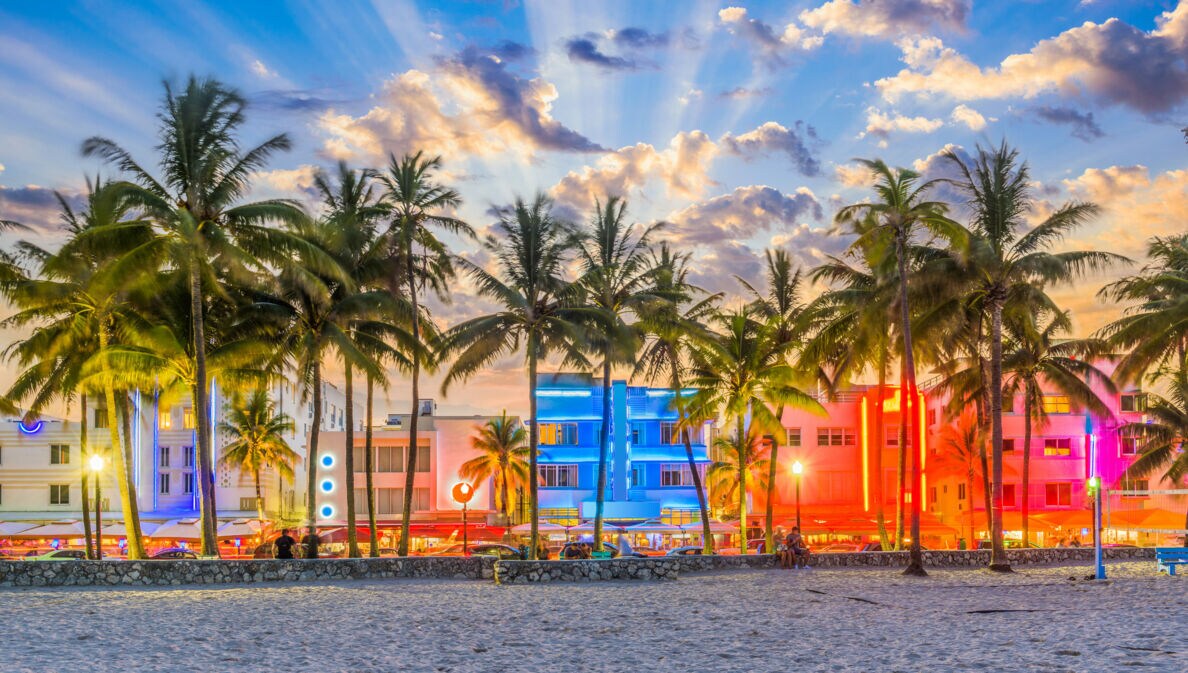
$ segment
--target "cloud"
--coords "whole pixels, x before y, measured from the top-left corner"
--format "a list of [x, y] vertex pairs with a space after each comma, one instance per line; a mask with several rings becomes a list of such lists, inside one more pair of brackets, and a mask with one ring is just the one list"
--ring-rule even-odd
[[937, 28], [958, 31], [965, 30], [971, 7], [970, 0], [847, 0], [832, 0], [817, 8], [801, 12], [798, 18], [806, 26], [826, 35], [835, 33], [849, 36], [887, 38], [926, 34]]
[[565, 51], [571, 61], [594, 65], [609, 70], [635, 70], [642, 66], [655, 67], [653, 63], [641, 61], [637, 57], [617, 56], [606, 53], [600, 46], [603, 41], [608, 41], [622, 49], [638, 52], [649, 49], [662, 48], [668, 46], [669, 38], [667, 33], [652, 33], [639, 27], [628, 27], [623, 29], [609, 30], [602, 34], [589, 33], [568, 39], [565, 43]]
[[720, 143], [725, 151], [744, 156], [767, 155], [773, 152], [780, 152], [788, 156], [795, 168], [804, 176], [814, 176], [820, 173], [820, 163], [813, 151], [814, 147], [818, 142], [818, 137], [813, 127], [797, 121], [791, 129], [774, 122], [767, 122], [751, 131], [737, 136], [727, 133], [721, 138]]
[[587, 37], [573, 38], [566, 42], [566, 51], [568, 58], [572, 61], [596, 65], [608, 70], [635, 70], [638, 66], [634, 60], [621, 57], [608, 55], [600, 51], [597, 44], [591, 39]]
[[819, 220], [823, 217], [822, 207], [813, 192], [804, 186], [789, 195], [773, 187], [762, 185], [737, 187], [732, 192], [691, 205], [671, 214], [667, 219], [672, 224], [665, 232], [672, 239], [683, 244], [710, 244], [722, 241], [743, 240], [774, 229], [784, 230], [807, 218]]
[[836, 180], [846, 187], [871, 187], [875, 182], [874, 178], [870, 170], [865, 166], [854, 164], [842, 164], [835, 166], [834, 175]]
[[277, 72], [268, 68], [260, 59], [255, 59], [250, 66], [253, 73], [261, 78], [272, 79], [279, 77]]
[[[54, 194], [54, 190], [34, 185], [19, 187], [10, 187], [0, 184], [0, 219], [16, 221], [42, 233], [58, 232], [63, 227], [60, 219], [61, 211], [60, 205]], [[58, 190], [76, 212], [85, 206], [85, 199], [80, 193], [69, 190]]]
[[641, 49], [667, 46], [669, 42], [669, 37], [667, 33], [652, 33], [644, 29], [636, 27], [629, 27], [609, 32], [610, 36], [616, 44], [635, 49]]
[[1124, 105], [1151, 115], [1171, 111], [1188, 97], [1188, 2], [1158, 18], [1156, 30], [1145, 32], [1113, 17], [1101, 24], [1087, 22], [1037, 44], [1029, 52], [1007, 56], [997, 67], [981, 68], [936, 38], [909, 39], [900, 42], [906, 69], [874, 83], [886, 100], [893, 102], [910, 93], [924, 97], [945, 96], [962, 101], [1018, 97], [1029, 99], [1052, 92], [1065, 96], [1084, 95], [1111, 104]]
[[797, 51], [808, 51], [818, 48], [823, 42], [823, 37], [807, 35], [800, 27], [793, 23], [789, 23], [782, 32], [777, 34], [776, 29], [759, 19], [749, 18], [747, 9], [740, 7], [728, 7], [718, 11], [719, 22], [732, 33], [748, 44], [757, 49], [760, 60], [770, 66], [783, 65], [785, 54]]
[[951, 143], [947, 143], [937, 151], [913, 162], [912, 169], [921, 175], [921, 181], [939, 180], [927, 196], [931, 200], [943, 201], [955, 205], [964, 203], [968, 197], [949, 182], [963, 180], [959, 167], [945, 156], [950, 153], [958, 158], [967, 166], [972, 166], [975, 160], [963, 146]]
[[484, 156], [507, 152], [529, 157], [542, 150], [569, 152], [597, 152], [605, 149], [551, 116], [552, 103], [558, 96], [556, 86], [542, 78], [525, 79], [509, 71], [505, 61], [494, 55], [470, 48], [451, 58], [439, 59], [431, 72], [413, 69], [392, 77], [384, 83], [373, 108], [357, 117], [327, 109], [318, 119], [318, 128], [326, 137], [321, 151], [330, 158], [376, 160], [391, 152], [398, 153], [415, 149], [451, 157]]
[[739, 100], [768, 96], [772, 93], [772, 89], [768, 87], [758, 88], [749, 88], [741, 86], [731, 89], [722, 91], [718, 94], [718, 98], [726, 99]]
[[983, 130], [987, 124], [986, 118], [977, 111], [963, 104], [960, 104], [955, 107], [949, 118], [955, 123], [965, 124], [970, 130], [977, 131]]
[[1033, 110], [1039, 118], [1052, 123], [1068, 125], [1072, 127], [1071, 135], [1086, 142], [1091, 142], [1099, 138], [1104, 137], [1105, 133], [1095, 121], [1093, 113], [1082, 113], [1070, 107], [1050, 106], [1041, 106]]
[[491, 54], [504, 61], [513, 61], [521, 59], [534, 53], [534, 50], [530, 47], [521, 43], [509, 40], [504, 40], [490, 50]]
[[930, 119], [922, 116], [910, 117], [899, 115], [893, 112], [888, 114], [874, 107], [868, 107], [866, 113], [867, 125], [862, 133], [857, 137], [862, 138], [869, 135], [879, 138], [885, 141], [892, 132], [915, 133], [930, 133], [937, 130], [943, 126], [944, 122], [939, 119]]
[[0, 172], [2, 172], [6, 169], [5, 168], [4, 164], [0, 163]]
[[349, 102], [343, 98], [334, 96], [332, 91], [325, 89], [278, 89], [257, 92], [252, 94], [250, 98], [252, 105], [260, 108], [269, 109], [301, 112], [306, 111], [321, 111], [334, 106]]
[[700, 100], [703, 96], [704, 92], [701, 89], [691, 88], [683, 95], [678, 98], [678, 100], [682, 105], [686, 105], [695, 100]]

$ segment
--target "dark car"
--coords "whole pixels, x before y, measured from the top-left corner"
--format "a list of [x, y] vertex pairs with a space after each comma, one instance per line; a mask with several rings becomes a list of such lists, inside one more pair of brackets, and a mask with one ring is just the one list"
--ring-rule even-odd
[[183, 548], [169, 548], [156, 552], [149, 557], [150, 560], [196, 560], [198, 557], [194, 551]]
[[494, 556], [501, 560], [524, 560], [524, 556], [521, 550], [509, 545], [494, 543], [483, 543], [469, 546], [469, 551], [472, 556]]
[[[568, 558], [566, 555], [568, 550], [575, 549], [582, 544], [592, 545], [592, 543], [586, 542], [567, 542], [559, 551], [557, 558], [564, 560]], [[603, 545], [604, 549], [610, 552], [612, 558], [616, 558], [621, 556], [620, 550], [615, 544], [604, 542]], [[632, 551], [624, 556], [638, 558], [646, 558], [646, 555], [638, 552]], [[573, 558], [577, 558], [576, 554]]]
[[683, 546], [667, 550], [665, 554], [667, 556], [676, 556], [699, 555], [703, 555], [703, 548], [700, 546]]

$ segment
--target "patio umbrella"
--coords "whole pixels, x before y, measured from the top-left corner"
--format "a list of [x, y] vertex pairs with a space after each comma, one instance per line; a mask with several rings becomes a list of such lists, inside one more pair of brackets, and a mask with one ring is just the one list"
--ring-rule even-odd
[[256, 520], [242, 519], [238, 519], [226, 523], [219, 527], [217, 533], [217, 539], [247, 538], [256, 536], [259, 532], [260, 528], [259, 524]]
[[198, 519], [177, 519], [167, 522], [147, 537], [156, 540], [180, 540], [195, 541], [201, 539], [201, 531], [198, 525]]
[[665, 523], [657, 519], [653, 519], [627, 527], [626, 531], [632, 533], [674, 533], [681, 532], [681, 527], [677, 525]]
[[[711, 534], [733, 534], [738, 533], [738, 525], [717, 521], [710, 521], [710, 530]], [[687, 532], [698, 533], [703, 531], [703, 526], [701, 522], [694, 522], [680, 526], [681, 530]]]
[[10, 536], [15, 539], [37, 539], [60, 538], [82, 538], [85, 534], [81, 522], [75, 521], [60, 521], [32, 528]]
[[1044, 522], [1052, 526], [1077, 529], [1084, 528], [1091, 528], [1093, 525], [1093, 513], [1088, 510], [1078, 509], [1076, 510], [1070, 510], [1047, 512], [1035, 515], [1032, 519], [1033, 522], [1037, 520]]
[[[109, 524], [105, 524], [102, 529], [102, 533], [105, 538], [114, 538], [127, 537], [128, 533], [125, 525], [121, 522], [114, 522]], [[148, 522], [141, 522], [141, 529], [142, 535], [149, 535], [160, 527], [159, 524]]]
[[[548, 533], [565, 532], [570, 529], [561, 525], [543, 521], [538, 524], [538, 533]], [[531, 527], [530, 523], [523, 523], [512, 527], [509, 532], [518, 535], [528, 535], [531, 531]]]
[[22, 522], [0, 522], [0, 538], [6, 538], [35, 527], [35, 524]]
[[[570, 528], [569, 531], [581, 534], [594, 532], [594, 521], [589, 521]], [[625, 528], [608, 522], [603, 522], [603, 533], [620, 533], [625, 531]]]
[[1155, 509], [1141, 510], [1147, 514], [1139, 522], [1138, 526], [1151, 530], [1178, 531], [1186, 529], [1185, 515], [1182, 513], [1178, 513], [1162, 509], [1154, 508]]

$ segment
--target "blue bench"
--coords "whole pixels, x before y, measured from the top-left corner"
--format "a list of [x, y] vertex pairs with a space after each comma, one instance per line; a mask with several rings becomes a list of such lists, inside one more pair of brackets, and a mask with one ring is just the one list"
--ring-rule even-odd
[[1159, 571], [1167, 571], [1169, 575], [1175, 576], [1175, 570], [1177, 565], [1188, 565], [1188, 547], [1168, 547], [1166, 548], [1156, 548], [1156, 559]]

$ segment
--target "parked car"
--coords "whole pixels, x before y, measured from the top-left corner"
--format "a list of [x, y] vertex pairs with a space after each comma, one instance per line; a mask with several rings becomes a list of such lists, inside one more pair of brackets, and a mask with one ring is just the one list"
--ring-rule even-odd
[[[859, 552], [870, 551], [865, 544], [841, 543], [835, 543], [816, 550], [817, 553], [854, 553]], [[875, 542], [875, 551], [879, 550], [878, 544]]]
[[198, 557], [194, 551], [183, 548], [169, 548], [158, 551], [149, 557], [150, 560], [196, 560]]
[[[562, 559], [566, 559], [566, 552], [570, 549], [582, 544], [589, 544], [591, 543], [571, 541], [564, 544], [558, 553], [557, 558]], [[620, 556], [620, 549], [613, 543], [603, 542], [604, 549], [611, 552], [611, 557], [616, 558]], [[638, 552], [632, 551], [626, 556], [638, 558], [646, 558], [646, 555]]]
[[683, 546], [667, 550], [665, 556], [671, 556], [702, 555], [704, 549], [700, 546]]
[[85, 552], [81, 550], [69, 549], [60, 549], [58, 550], [52, 550], [43, 554], [23, 557], [27, 561], [66, 561], [85, 560], [86, 556]]
[[524, 556], [520, 549], [509, 545], [494, 543], [483, 543], [469, 546], [471, 555], [484, 556], [494, 556], [502, 560], [524, 560]]

